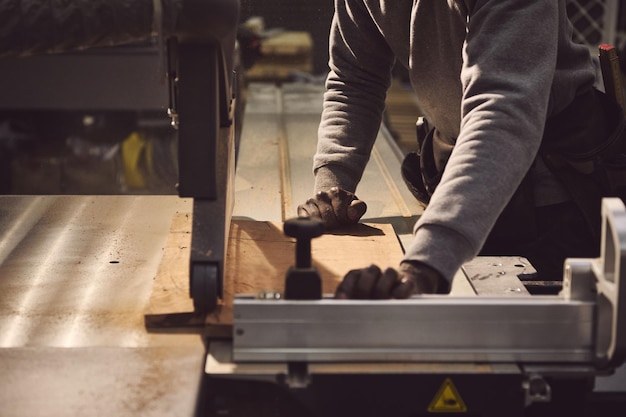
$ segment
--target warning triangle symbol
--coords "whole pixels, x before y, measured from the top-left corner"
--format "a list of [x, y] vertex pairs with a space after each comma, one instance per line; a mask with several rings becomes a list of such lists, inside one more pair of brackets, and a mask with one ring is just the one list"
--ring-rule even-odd
[[428, 412], [466, 412], [467, 408], [464, 402], [458, 392], [451, 379], [446, 378], [433, 399], [429, 405]]

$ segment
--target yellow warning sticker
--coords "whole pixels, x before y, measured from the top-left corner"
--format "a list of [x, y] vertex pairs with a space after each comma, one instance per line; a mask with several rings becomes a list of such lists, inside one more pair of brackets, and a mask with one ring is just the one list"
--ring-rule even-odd
[[453, 412], [462, 413], [467, 411], [467, 408], [464, 402], [450, 378], [446, 378], [428, 407], [428, 412], [434, 413], [443, 412]]

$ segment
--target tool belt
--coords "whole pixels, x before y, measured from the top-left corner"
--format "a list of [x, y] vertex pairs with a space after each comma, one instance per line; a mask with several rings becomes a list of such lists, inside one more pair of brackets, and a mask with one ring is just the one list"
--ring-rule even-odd
[[599, 240], [601, 233], [601, 200], [605, 197], [618, 197], [626, 202], [626, 123], [622, 109], [618, 104], [603, 93], [594, 88], [586, 93], [577, 97], [567, 108], [547, 121], [539, 154], [553, 174], [560, 180], [574, 201], [582, 211], [595, 238]]
[[[621, 107], [597, 89], [592, 89], [576, 98], [567, 108], [547, 120], [539, 156], [564, 187], [583, 214], [594, 237], [600, 239], [601, 201], [603, 197], [621, 197], [626, 203], [626, 135], [625, 122]], [[407, 154], [401, 168], [403, 178], [410, 191], [423, 205], [427, 205], [440, 180], [447, 161], [445, 157], [446, 144], [443, 153], [434, 128], [426, 128], [422, 125], [418, 130], [418, 152]], [[484, 251], [501, 246], [510, 246], [513, 235], [516, 245], [527, 243], [537, 238], [534, 204], [532, 178], [527, 174], [496, 222], [484, 247]]]

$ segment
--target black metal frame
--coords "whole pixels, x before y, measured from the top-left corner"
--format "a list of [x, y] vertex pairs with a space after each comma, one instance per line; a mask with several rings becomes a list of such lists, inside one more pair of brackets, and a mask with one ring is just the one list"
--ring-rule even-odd
[[[190, 292], [196, 312], [209, 312], [215, 308], [219, 298], [223, 297], [223, 270], [231, 216], [232, 196], [231, 183], [234, 170], [234, 106], [233, 63], [240, 4], [238, 0], [160, 0], [160, 11], [152, 0], [137, 2], [125, 0], [91, 0], [50, 5], [38, 9], [36, 18], [23, 17], [15, 26], [14, 41], [0, 42], [0, 109], [67, 109], [164, 110], [167, 105], [168, 85], [149, 76], [147, 69], [153, 67], [154, 73], [164, 75], [167, 66], [169, 82], [169, 107], [178, 130], [179, 174], [178, 193], [181, 198], [193, 198], [192, 248], [190, 258]], [[98, 11], [100, 6], [113, 10], [119, 9], [120, 19], [113, 25], [106, 25]], [[49, 28], [58, 32], [50, 33], [29, 26], [57, 19]], [[151, 9], [159, 27], [156, 42], [147, 12]], [[81, 26], [75, 27], [76, 21], [63, 19], [71, 15], [80, 15]], [[68, 92], [67, 84], [87, 86]], [[69, 80], [65, 68], [77, 75]], [[34, 91], [23, 88], [35, 83]], [[46, 69], [53, 69], [52, 73], [46, 74]]]
[[223, 297], [224, 262], [230, 224], [232, 204], [232, 189], [231, 185], [234, 167], [233, 101], [231, 84], [225, 51], [219, 43], [179, 43], [175, 40], [169, 40], [169, 54], [175, 54], [177, 63], [176, 87], [171, 89], [174, 93], [175, 112], [178, 116], [179, 158], [179, 177], [178, 192], [181, 197], [190, 197], [194, 198], [190, 266], [190, 295], [194, 302], [194, 309], [198, 312], [211, 312], [217, 305], [218, 299]]

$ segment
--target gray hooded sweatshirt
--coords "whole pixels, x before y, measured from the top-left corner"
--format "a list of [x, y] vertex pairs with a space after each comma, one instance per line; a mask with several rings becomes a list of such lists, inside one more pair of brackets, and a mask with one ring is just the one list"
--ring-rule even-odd
[[[355, 192], [369, 158], [381, 121], [395, 60], [408, 68], [412, 86], [427, 120], [454, 146], [440, 182], [424, 212], [414, 227], [414, 238], [405, 253], [405, 259], [423, 262], [438, 270], [450, 282], [460, 266], [477, 255], [501, 212], [534, 162], [540, 145], [546, 118], [564, 109], [578, 95], [594, 84], [595, 74], [588, 47], [572, 42], [572, 27], [567, 17], [564, 0], [335, 0], [335, 11], [330, 34], [330, 61], [316, 154], [314, 158], [315, 192], [336, 186]], [[549, 197], [537, 205], [560, 202]]]

